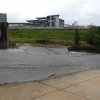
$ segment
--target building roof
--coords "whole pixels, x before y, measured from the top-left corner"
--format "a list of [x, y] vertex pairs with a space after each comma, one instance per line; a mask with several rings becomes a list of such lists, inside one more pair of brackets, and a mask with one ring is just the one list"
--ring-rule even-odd
[[50, 16], [61, 16], [59, 15], [47, 15]]
[[47, 19], [47, 17], [37, 17], [37, 19]]

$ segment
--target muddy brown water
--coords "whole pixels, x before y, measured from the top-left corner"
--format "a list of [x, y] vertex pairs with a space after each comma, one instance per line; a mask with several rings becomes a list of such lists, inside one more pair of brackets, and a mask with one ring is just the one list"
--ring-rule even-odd
[[66, 47], [60, 48], [50, 48], [44, 47], [26, 46], [22, 46], [16, 49], [12, 49], [0, 50], [0, 84], [17, 82], [21, 82], [39, 80], [46, 79], [52, 77], [60, 76], [61, 75], [70, 74], [74, 73], [91, 69], [95, 69], [100, 68], [100, 54], [93, 53], [79, 52], [68, 52], [67, 48]]

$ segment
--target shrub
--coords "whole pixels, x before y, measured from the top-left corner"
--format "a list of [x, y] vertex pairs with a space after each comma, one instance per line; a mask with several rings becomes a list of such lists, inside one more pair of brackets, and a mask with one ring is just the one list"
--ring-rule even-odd
[[79, 29], [75, 29], [74, 38], [74, 43], [77, 45], [81, 44], [78, 42], [80, 42], [80, 38]]
[[90, 26], [89, 30], [88, 28], [87, 40], [89, 44], [97, 46], [100, 46], [100, 27], [98, 26]]

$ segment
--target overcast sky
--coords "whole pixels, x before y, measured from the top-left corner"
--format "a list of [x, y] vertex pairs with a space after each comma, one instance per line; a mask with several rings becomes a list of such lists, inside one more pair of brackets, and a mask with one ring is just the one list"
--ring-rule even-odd
[[25, 22], [25, 20], [34, 19], [36, 19], [36, 17], [40, 17], [49, 15], [53, 15], [59, 14], [60, 16], [60, 18], [64, 19], [66, 23], [71, 24], [75, 21], [79, 21], [77, 22], [81, 25], [89, 25], [91, 24], [96, 25], [100, 25], [100, 0], [0, 0], [0, 13], [7, 13], [8, 18], [8, 22]]

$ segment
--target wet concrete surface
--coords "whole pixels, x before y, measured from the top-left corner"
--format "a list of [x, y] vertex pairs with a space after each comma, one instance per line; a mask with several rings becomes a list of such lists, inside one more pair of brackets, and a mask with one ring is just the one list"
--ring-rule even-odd
[[70, 74], [74, 73], [91, 69], [95, 69], [100, 68], [100, 54], [93, 53], [79, 52], [68, 52], [67, 48], [66, 47], [60, 48], [53, 48], [43, 47], [27, 46], [23, 46], [21, 47], [16, 49], [12, 49], [0, 50], [0, 84], [16, 82], [20, 82], [29, 81], [46, 79], [52, 77], [68, 74]]

